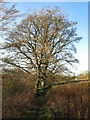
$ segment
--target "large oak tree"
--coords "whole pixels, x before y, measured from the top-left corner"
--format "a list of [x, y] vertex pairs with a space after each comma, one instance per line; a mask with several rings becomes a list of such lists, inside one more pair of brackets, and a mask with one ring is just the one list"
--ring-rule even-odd
[[44, 87], [47, 79], [46, 80], [48, 72], [48, 71], [56, 74], [60, 72], [70, 71], [68, 67], [70, 64], [72, 67], [73, 63], [78, 63], [78, 60], [74, 57], [74, 53], [76, 53], [76, 49], [75, 44], [76, 43], [82, 38], [80, 36], [79, 38], [76, 32], [76, 26], [77, 22], [74, 22], [67, 19], [67, 17], [65, 17], [64, 13], [61, 12], [59, 7], [56, 7], [52, 9], [48, 8], [44, 8], [39, 11], [33, 11], [33, 13], [30, 13], [26, 18], [22, 20], [22, 22], [18, 25], [11, 31], [9, 33], [6, 39], [5, 43], [2, 47], [2, 49], [5, 49], [7, 53], [7, 55], [5, 56], [3, 56], [2, 61], [4, 62], [20, 68], [27, 72], [29, 72], [36, 73], [38, 77], [38, 81], [36, 81], [36, 85], [38, 89], [39, 82], [40, 83], [42, 83], [42, 87]]

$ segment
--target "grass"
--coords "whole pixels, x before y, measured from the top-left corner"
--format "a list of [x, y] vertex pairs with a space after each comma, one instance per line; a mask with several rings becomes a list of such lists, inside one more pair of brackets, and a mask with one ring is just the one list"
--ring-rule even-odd
[[[31, 119], [31, 118], [35, 120], [36, 118], [39, 120], [43, 120], [45, 119], [50, 120], [54, 119], [55, 120], [58, 118], [72, 119], [77, 118], [81, 119], [82, 118], [88, 118], [88, 105], [89, 107], [88, 101], [88, 97], [90, 97], [90, 96], [88, 93], [88, 84], [90, 84], [90, 81], [86, 80], [86, 81], [83, 80], [75, 82], [71, 80], [68, 80], [68, 82], [64, 80], [58, 85], [53, 86], [50, 90], [49, 89], [46, 95], [37, 96], [36, 98], [34, 91], [34, 86], [36, 77], [31, 75], [27, 76], [29, 75], [23, 73], [23, 77], [21, 74], [21, 71], [16, 72], [18, 73], [6, 74], [2, 75], [2, 114], [3, 118], [27, 118]], [[50, 83], [51, 83], [50, 79], [54, 81], [55, 79], [55, 77], [50, 76], [48, 85]], [[59, 81], [59, 77], [57, 77], [57, 81]], [[38, 115], [38, 119], [37, 117]]]
[[48, 101], [47, 104], [48, 108], [52, 115], [52, 118], [67, 118], [71, 119], [76, 118], [88, 118], [88, 82], [81, 82], [79, 83], [74, 83], [63, 85], [57, 86], [59, 87], [54, 88], [49, 91], [48, 90], [47, 97]]
[[[33, 93], [33, 92], [28, 91], [26, 92], [18, 93], [17, 92], [15, 96], [10, 96], [5, 99], [3, 99], [3, 118], [34, 118], [37, 114], [37, 112], [39, 112], [38, 114], [39, 120], [43, 120], [39, 118], [42, 115], [44, 119], [46, 115], [48, 119], [48, 116], [50, 119], [65, 118], [69, 119], [78, 118], [88, 118], [88, 82], [81, 82], [79, 83], [74, 83], [62, 85], [59, 85], [58, 87], [50, 89], [45, 97], [38, 97], [36, 101], [36, 99]], [[45, 98], [47, 102], [44, 104], [43, 102]], [[40, 105], [38, 104], [43, 103]], [[41, 105], [41, 109], [40, 107]], [[43, 111], [44, 109], [44, 113]]]

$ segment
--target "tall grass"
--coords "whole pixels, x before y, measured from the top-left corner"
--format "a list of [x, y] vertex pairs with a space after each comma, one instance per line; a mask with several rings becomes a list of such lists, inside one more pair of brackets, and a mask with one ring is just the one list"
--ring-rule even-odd
[[62, 85], [57, 88], [54, 88], [49, 91], [48, 90], [47, 97], [48, 101], [47, 104], [48, 108], [52, 115], [52, 118], [65, 118], [69, 119], [70, 117], [70, 119], [77, 118], [88, 118], [88, 83], [71, 83], [73, 84]]
[[[88, 82], [83, 81], [85, 82], [72, 83], [60, 85], [51, 89], [47, 92], [46, 96], [41, 96], [37, 98], [35, 98], [34, 91], [35, 79], [36, 81], [37, 77], [32, 75], [33, 74], [27, 74], [22, 71], [18, 70], [9, 72], [2, 75], [2, 114], [3, 118], [33, 118], [36, 116], [38, 120], [43, 120], [40, 118], [47, 118], [51, 120], [53, 119], [62, 118], [68, 119], [81, 118], [88, 118], [88, 105], [89, 107], [88, 100]], [[59, 81], [59, 77], [57, 75], [57, 77], [53, 75], [49, 75], [47, 79], [48, 80], [47, 85], [48, 85], [55, 81]], [[60, 81], [62, 77], [63, 76], [61, 76]], [[67, 77], [63, 78], [66, 79], [66, 78]], [[38, 115], [40, 116], [37, 116]]]

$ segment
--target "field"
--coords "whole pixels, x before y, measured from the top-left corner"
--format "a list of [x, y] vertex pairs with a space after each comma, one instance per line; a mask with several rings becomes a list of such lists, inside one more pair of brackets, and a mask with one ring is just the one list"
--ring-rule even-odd
[[35, 97], [33, 83], [34, 85], [33, 79], [35, 78], [31, 77], [31, 85], [29, 81], [28, 82], [28, 77], [25, 76], [26, 80], [26, 83], [24, 77], [21, 81], [20, 75], [18, 72], [17, 80], [14, 76], [6, 74], [2, 76], [2, 114], [3, 118], [29, 118], [41, 120], [52, 119], [56, 120], [58, 118], [72, 119], [77, 118], [88, 118], [88, 95], [89, 97], [88, 90], [88, 85], [90, 82], [90, 81], [69, 82], [66, 84], [62, 82], [60, 82], [64, 84], [55, 85], [49, 90], [48, 91], [46, 95], [44, 95], [44, 94], [37, 97]]

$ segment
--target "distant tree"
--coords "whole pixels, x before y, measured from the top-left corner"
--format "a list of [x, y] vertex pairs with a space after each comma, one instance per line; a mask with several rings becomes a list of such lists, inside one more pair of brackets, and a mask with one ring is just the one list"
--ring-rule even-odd
[[84, 71], [76, 77], [80, 78], [78, 79], [85, 79], [89, 78], [89, 71]]
[[[12, 28], [16, 26], [17, 22], [16, 20], [18, 20], [16, 19], [22, 17], [26, 14], [21, 14], [20, 15], [19, 10], [16, 9], [16, 3], [8, 2], [4, 0], [0, 0], [0, 49], [3, 45], [3, 40], [6, 40], [6, 37], [8, 37], [8, 35], [12, 29]], [[0, 57], [2, 60], [2, 57], [4, 53], [3, 49], [1, 52], [0, 50]], [[4, 66], [6, 64], [3, 64], [3, 68]], [[0, 62], [1, 63], [1, 60]], [[0, 65], [1, 67], [1, 64]]]
[[19, 10], [17, 10], [15, 7], [16, 7], [16, 4], [11, 4], [10, 2], [6, 2], [4, 0], [0, 0], [0, 35], [1, 33], [4, 34], [10, 30], [11, 30], [11, 26], [10, 25], [12, 24], [12, 22], [15, 22], [15, 23], [13, 23], [14, 24], [17, 23], [15, 21], [17, 17], [21, 17], [21, 15], [19, 14]]
[[5, 49], [7, 53], [7, 56], [3, 56], [2, 61], [4, 62], [20, 68], [27, 72], [32, 72], [37, 74], [38, 78], [38, 79], [36, 82], [37, 90], [39, 85], [39, 84], [43, 84], [43, 89], [46, 85], [46, 83], [48, 71], [52, 71], [51, 72], [56, 74], [60, 72], [65, 72], [69, 70], [68, 65], [73, 65], [73, 63], [78, 63], [79, 61], [74, 57], [73, 53], [76, 53], [75, 43], [77, 43], [81, 38], [82, 37], [78, 37], [76, 33], [76, 29], [75, 24], [76, 26], [77, 22], [70, 21], [65, 17], [63, 13], [62, 14], [59, 7], [55, 7], [54, 9], [47, 8], [43, 8], [43, 9], [39, 11], [35, 11], [27, 16], [27, 18], [23, 19], [21, 23], [14, 28], [9, 34], [6, 39], [6, 41], [4, 45], [3, 44], [2, 49]]

